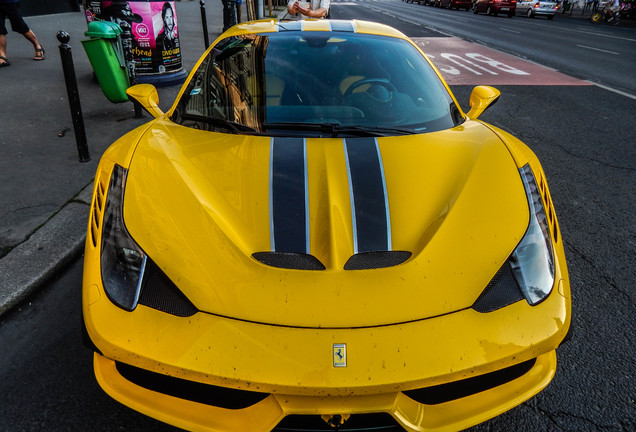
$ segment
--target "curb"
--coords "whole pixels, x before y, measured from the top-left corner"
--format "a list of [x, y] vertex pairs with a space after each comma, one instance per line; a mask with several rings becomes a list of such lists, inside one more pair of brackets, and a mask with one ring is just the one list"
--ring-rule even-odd
[[80, 255], [84, 245], [93, 186], [93, 181], [70, 200], [25, 241], [16, 247], [0, 261], [0, 316], [9, 311], [28, 297], [50, 279], [62, 268]]

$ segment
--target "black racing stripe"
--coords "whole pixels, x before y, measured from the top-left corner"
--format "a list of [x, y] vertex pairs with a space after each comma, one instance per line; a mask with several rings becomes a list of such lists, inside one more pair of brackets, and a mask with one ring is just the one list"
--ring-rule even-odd
[[330, 20], [330, 24], [331, 28], [332, 31], [345, 32], [355, 32], [355, 30], [352, 23], [348, 21], [340, 20]]
[[288, 31], [301, 31], [302, 29], [302, 22], [301, 20], [298, 20], [294, 21], [284, 21], [278, 22], [278, 30], [279, 32]]
[[391, 250], [389, 234], [387, 202], [382, 167], [375, 138], [371, 137], [349, 138], [345, 140], [347, 154], [352, 200], [352, 209], [354, 213], [354, 235], [357, 246], [355, 253]]
[[287, 137], [272, 138], [271, 173], [271, 206], [272, 250], [279, 252], [308, 253], [306, 195], [305, 146], [303, 138]]

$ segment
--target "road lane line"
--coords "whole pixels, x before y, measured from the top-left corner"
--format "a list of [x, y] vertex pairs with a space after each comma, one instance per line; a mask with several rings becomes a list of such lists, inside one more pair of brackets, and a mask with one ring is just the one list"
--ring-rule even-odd
[[[580, 33], [608, 38], [623, 40], [631, 42], [636, 42], [636, 39], [620, 36], [616, 36], [604, 33], [600, 33], [595, 31], [590, 31], [582, 27], [575, 29], [570, 29], [561, 27], [556, 30], [565, 32], [576, 33]], [[542, 27], [551, 29], [555, 30], [555, 28], [551, 26], [543, 24], [537, 23], [535, 27]]]
[[619, 55], [620, 54], [612, 51], [596, 48], [583, 45], [577, 44], [578, 47], [580, 47], [592, 50], [598, 51], [615, 55]]
[[511, 33], [520, 34], [521, 32], [505, 28], [498, 27], [500, 28], [497, 29], [501, 30], [506, 31]]
[[595, 82], [589, 81], [592, 84], [598, 87], [611, 92], [627, 97], [631, 99], [636, 100], [636, 95], [635, 95], [612, 88]]

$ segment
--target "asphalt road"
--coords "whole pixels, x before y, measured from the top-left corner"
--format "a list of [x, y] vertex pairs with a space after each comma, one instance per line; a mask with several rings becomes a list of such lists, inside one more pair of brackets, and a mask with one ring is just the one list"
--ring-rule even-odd
[[[636, 100], [596, 86], [501, 86], [502, 96], [497, 105], [483, 115], [482, 119], [509, 131], [527, 143], [537, 154], [545, 169], [565, 243], [572, 288], [574, 338], [558, 350], [559, 365], [555, 379], [544, 391], [524, 404], [475, 428], [470, 431], [636, 431], [636, 383], [634, 379], [636, 351], [632, 342], [636, 333], [634, 287], [636, 268], [636, 135], [633, 118], [636, 108]], [[71, 267], [19, 308], [0, 319], [0, 431], [166, 431], [175, 430], [124, 407], [106, 396], [96, 384], [91, 371], [91, 353], [80, 344], [80, 308], [81, 263], [79, 259]], [[426, 37], [436, 33], [423, 25], [419, 26], [369, 9], [378, 19], [402, 29], [409, 36]], [[463, 108], [467, 107], [471, 86], [451, 86]], [[352, 13], [354, 7], [336, 5], [332, 12], [338, 18]], [[438, 11], [450, 14], [465, 14], [457, 11]], [[548, 21], [518, 19], [542, 24]], [[492, 18], [478, 15], [485, 22]]]
[[332, 2], [339, 17], [354, 18], [378, 21], [401, 22], [397, 27], [411, 38], [433, 29], [440, 36], [452, 35], [530, 60], [579, 78], [602, 84], [610, 88], [636, 95], [636, 81], [633, 76], [636, 63], [636, 20], [626, 20], [617, 26], [591, 24], [577, 9], [572, 16], [558, 14], [553, 21], [539, 17], [532, 19], [520, 15], [509, 19], [506, 15], [490, 16], [463, 11], [443, 9], [395, 0], [343, 1]]

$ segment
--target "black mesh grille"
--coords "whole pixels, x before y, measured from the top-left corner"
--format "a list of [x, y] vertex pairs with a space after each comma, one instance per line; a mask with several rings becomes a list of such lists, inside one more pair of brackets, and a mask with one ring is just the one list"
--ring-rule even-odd
[[228, 409], [242, 409], [253, 405], [265, 399], [269, 394], [265, 393], [246, 391], [211, 385], [178, 378], [157, 373], [122, 363], [117, 362], [116, 367], [119, 373], [127, 380], [143, 388], [182, 399]]
[[411, 256], [411, 252], [405, 251], [379, 251], [375, 252], [366, 252], [352, 255], [343, 268], [346, 270], [364, 270], [391, 267], [398, 265], [408, 260]]
[[[372, 414], [364, 414], [352, 415], [338, 430], [343, 432], [364, 431], [393, 432], [403, 432], [404, 430], [391, 415], [384, 413], [374, 413]], [[291, 415], [284, 418], [272, 431], [277, 432], [332, 432], [336, 430], [334, 427], [330, 426], [319, 415]]]
[[455, 400], [488, 390], [514, 380], [522, 376], [530, 370], [535, 365], [536, 358], [504, 369], [489, 373], [445, 384], [413, 390], [405, 391], [404, 394], [416, 401], [423, 404], [430, 405], [435, 405]]
[[316, 258], [313, 256], [308, 254], [284, 252], [257, 252], [252, 255], [256, 260], [262, 263], [273, 267], [300, 270], [325, 270], [325, 266]]
[[524, 298], [520, 288], [512, 272], [509, 262], [506, 262], [500, 269], [493, 278], [472, 306], [472, 308], [478, 312], [483, 313], [491, 312], [499, 309], [521, 300]]
[[167, 313], [181, 317], [187, 317], [196, 314], [198, 310], [157, 265], [152, 260], [148, 258], [144, 275], [139, 302], [141, 304], [161, 311]]

